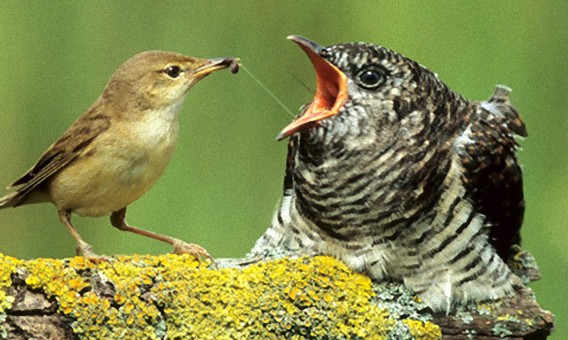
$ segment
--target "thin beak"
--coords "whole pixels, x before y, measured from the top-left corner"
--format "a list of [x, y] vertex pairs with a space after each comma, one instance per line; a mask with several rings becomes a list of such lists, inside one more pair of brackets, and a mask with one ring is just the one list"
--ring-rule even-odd
[[300, 36], [292, 35], [287, 38], [299, 45], [307, 55], [311, 61], [315, 69], [317, 77], [317, 87], [315, 96], [309, 107], [294, 121], [283, 129], [277, 137], [278, 141], [290, 136], [297, 132], [307, 130], [317, 125], [317, 122], [337, 114], [348, 98], [347, 89], [347, 78], [344, 73], [331, 63], [321, 56], [325, 48], [310, 40]]
[[192, 75], [196, 78], [200, 79], [206, 76], [215, 71], [227, 68], [230, 68], [231, 72], [234, 74], [238, 72], [240, 63], [240, 58], [216, 58], [214, 59], [209, 59], [206, 64], [200, 67], [194, 71]]

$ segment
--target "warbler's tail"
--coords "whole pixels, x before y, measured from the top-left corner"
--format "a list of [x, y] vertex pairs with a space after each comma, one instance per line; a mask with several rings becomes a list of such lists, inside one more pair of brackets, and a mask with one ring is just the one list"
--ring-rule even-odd
[[0, 209], [10, 207], [14, 207], [21, 203], [21, 198], [19, 194], [18, 196], [18, 192], [13, 192], [9, 194], [2, 197], [0, 197]]

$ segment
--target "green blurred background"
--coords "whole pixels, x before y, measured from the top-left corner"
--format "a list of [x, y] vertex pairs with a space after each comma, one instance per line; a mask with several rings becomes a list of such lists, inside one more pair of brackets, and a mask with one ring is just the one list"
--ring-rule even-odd
[[[152, 49], [169, 50], [200, 57], [236, 56], [293, 111], [312, 98], [302, 83], [314, 88], [314, 74], [305, 55], [284, 37], [290, 34], [301, 34], [323, 44], [356, 41], [374, 42], [397, 50], [437, 72], [448, 85], [470, 99], [487, 99], [498, 82], [514, 89], [512, 99], [525, 119], [530, 135], [522, 144], [521, 160], [524, 165], [527, 208], [524, 229], [524, 247], [533, 253], [541, 266], [543, 278], [532, 285], [542, 305], [557, 314], [556, 339], [567, 339], [568, 308], [566, 282], [568, 278], [568, 190], [567, 160], [568, 150], [568, 80], [568, 1], [547, 2], [443, 1], [361, 2], [298, 1], [168, 2], [99, 2], [0, 2], [0, 182], [8, 184], [28, 169], [42, 152], [95, 100], [118, 65], [136, 53]], [[172, 163], [154, 189], [128, 208], [130, 224], [170, 234], [205, 247], [215, 257], [243, 257], [269, 224], [280, 194], [287, 143], [274, 141], [274, 137], [292, 118], [243, 71], [234, 77], [228, 71], [213, 74], [191, 90], [182, 113], [180, 142]], [[0, 211], [0, 252], [23, 258], [73, 256], [75, 244], [50, 205], [46, 204]], [[127, 253], [163, 253], [171, 250], [165, 245], [113, 229], [106, 219], [74, 218], [81, 234], [100, 254]]]

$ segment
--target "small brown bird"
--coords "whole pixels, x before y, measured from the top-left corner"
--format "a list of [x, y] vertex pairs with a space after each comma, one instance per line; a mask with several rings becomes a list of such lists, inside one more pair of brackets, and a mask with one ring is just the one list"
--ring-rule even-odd
[[507, 266], [506, 261], [513, 255], [512, 246], [519, 243], [524, 210], [521, 169], [517, 160], [515, 135], [527, 136], [525, 125], [509, 100], [509, 89], [499, 85], [488, 101], [470, 101], [448, 88], [434, 73], [412, 60], [384, 47], [365, 43], [347, 43], [324, 47], [300, 36], [290, 36], [306, 52], [316, 70], [317, 88], [313, 101], [305, 107], [297, 118], [280, 133], [279, 139], [290, 137], [283, 197], [271, 227], [257, 243], [252, 253], [259, 254], [275, 247], [306, 252], [332, 255], [346, 262], [352, 269], [366, 273], [375, 279], [397, 279], [412, 289], [435, 311], [448, 310], [454, 305], [472, 300], [478, 301], [498, 298], [513, 292], [518, 279]]
[[189, 89], [201, 79], [215, 71], [228, 68], [234, 73], [238, 72], [239, 60], [235, 58], [201, 59], [170, 52], [148, 51], [136, 55], [121, 65], [106, 86], [102, 94], [82, 116], [78, 118], [58, 140], [48, 148], [33, 167], [10, 186], [17, 189], [0, 199], [0, 208], [13, 207], [31, 203], [51, 202], [56, 206], [60, 220], [69, 230], [77, 242], [77, 252], [94, 261], [103, 259], [93, 252], [91, 246], [83, 240], [71, 222], [71, 214], [94, 217], [111, 214], [110, 220], [114, 227], [172, 244], [175, 253], [189, 253], [198, 258], [211, 256], [201, 246], [188, 244], [178, 239], [129, 226], [125, 219], [127, 206], [139, 198], [153, 186], [162, 174], [173, 154], [178, 138], [178, 115]]

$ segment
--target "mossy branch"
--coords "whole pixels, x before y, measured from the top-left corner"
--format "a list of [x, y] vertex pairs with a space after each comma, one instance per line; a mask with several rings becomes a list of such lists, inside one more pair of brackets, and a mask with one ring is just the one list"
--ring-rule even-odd
[[46, 338], [55, 339], [94, 338], [144, 339], [151, 338], [183, 339], [310, 338], [355, 339], [406, 338], [435, 339], [444, 334], [449, 339], [510, 337], [515, 338], [545, 338], [553, 329], [553, 316], [540, 309], [528, 287], [512, 298], [494, 303], [461, 308], [450, 315], [431, 315], [416, 297], [399, 285], [392, 283], [373, 284], [366, 276], [352, 272], [341, 262], [322, 256], [262, 260], [219, 260], [219, 268], [212, 269], [184, 255], [142, 256], [118, 256], [108, 263], [94, 264], [79, 257], [61, 260], [49, 259], [20, 260], [0, 254], [0, 339]]

